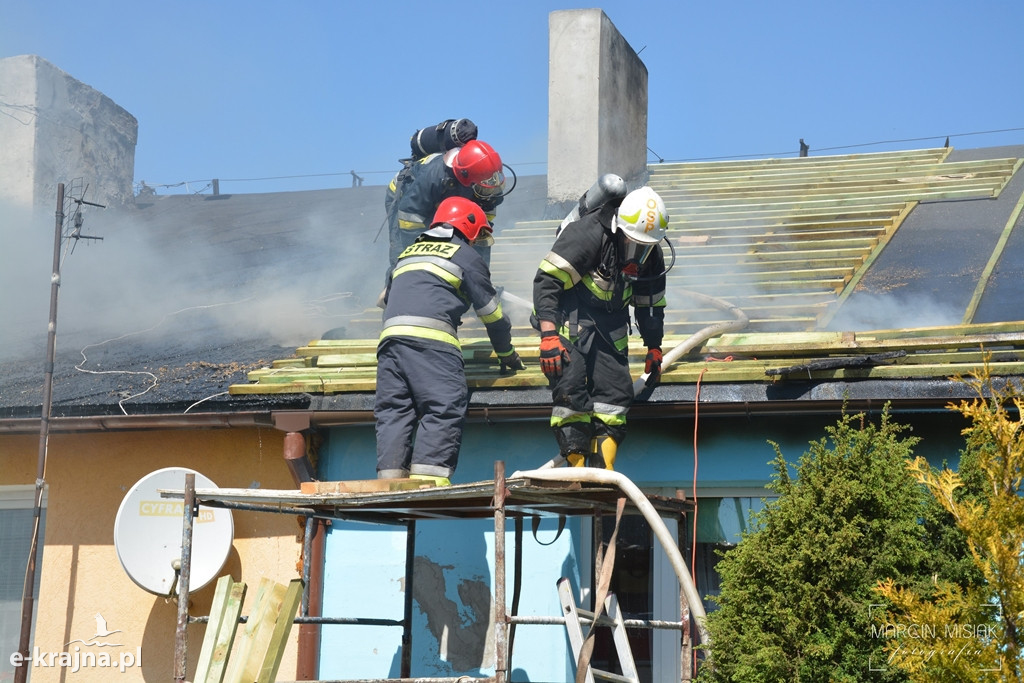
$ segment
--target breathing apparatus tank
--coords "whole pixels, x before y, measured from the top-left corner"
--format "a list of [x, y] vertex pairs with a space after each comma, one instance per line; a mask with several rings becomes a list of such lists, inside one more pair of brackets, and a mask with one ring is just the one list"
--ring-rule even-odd
[[556, 230], [556, 238], [568, 224], [577, 220], [582, 216], [602, 206], [610, 201], [623, 199], [627, 193], [626, 183], [621, 177], [615, 174], [608, 173], [601, 176], [580, 198], [579, 202], [563, 220]]

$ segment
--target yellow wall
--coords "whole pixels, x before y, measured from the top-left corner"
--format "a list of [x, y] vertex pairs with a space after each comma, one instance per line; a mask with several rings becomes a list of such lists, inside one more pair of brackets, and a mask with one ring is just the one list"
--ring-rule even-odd
[[[64, 646], [75, 639], [90, 639], [96, 632], [95, 614], [102, 613], [109, 629], [120, 629], [124, 648], [111, 648], [110, 657], [117, 662], [122, 651], [140, 654], [141, 664], [120, 672], [91, 666], [72, 673], [70, 669], [34, 667], [30, 674], [33, 683], [56, 681], [172, 681], [177, 603], [144, 591], [132, 582], [121, 566], [113, 544], [113, 530], [118, 507], [131, 486], [148, 473], [164, 467], [188, 467], [205, 475], [221, 487], [295, 489], [282, 455], [283, 432], [267, 428], [230, 429], [150, 431], [51, 435], [48, 448], [46, 524], [34, 643], [43, 653], [73, 650]], [[234, 511], [234, 544], [221, 575], [229, 573], [249, 586], [242, 614], [248, 614], [262, 576], [284, 584], [300, 575], [300, 519], [291, 515]], [[0, 485], [34, 485], [37, 463], [38, 435], [0, 435]], [[189, 626], [189, 681], [194, 672], [205, 629], [203, 623]], [[298, 627], [294, 627], [280, 671], [280, 678], [295, 678]], [[215, 581], [192, 594], [190, 614], [208, 615]]]

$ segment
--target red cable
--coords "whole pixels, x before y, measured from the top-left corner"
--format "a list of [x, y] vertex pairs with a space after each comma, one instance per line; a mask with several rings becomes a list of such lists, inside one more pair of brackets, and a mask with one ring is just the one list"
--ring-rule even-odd
[[[691, 552], [691, 575], [695, 590], [697, 585], [696, 580], [697, 575], [696, 568], [697, 526], [697, 511], [698, 507], [696, 489], [698, 466], [698, 447], [697, 449], [699, 404], [702, 377], [708, 368], [704, 367], [700, 373], [697, 380], [696, 387], [694, 417], [694, 428], [693, 445], [694, 459], [692, 489], [693, 509], [692, 543]], [[697, 649], [692, 649], [692, 665], [691, 670], [696, 674], [697, 668]]]
[[[707, 369], [706, 365], [698, 375], [696, 386], [694, 417], [694, 431], [693, 444], [694, 460], [692, 490], [693, 508], [693, 515], [691, 559], [691, 571], [692, 579], [696, 589], [696, 559], [697, 537], [697, 511], [698, 507], [696, 489], [698, 466], [698, 450], [697, 446], [698, 432], [699, 403], [702, 378]], [[734, 360], [732, 355], [721, 358], [707, 356], [704, 361], [727, 362]], [[692, 671], [696, 674], [698, 661], [696, 648], [692, 652]]]

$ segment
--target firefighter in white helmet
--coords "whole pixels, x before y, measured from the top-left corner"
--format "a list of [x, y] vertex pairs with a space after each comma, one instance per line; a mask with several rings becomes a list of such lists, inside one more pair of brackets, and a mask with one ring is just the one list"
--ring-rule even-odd
[[647, 348], [645, 372], [649, 373], [648, 386], [653, 388], [660, 379], [665, 298], [665, 263], [659, 244], [666, 234], [669, 220], [662, 197], [646, 185], [627, 194], [620, 202], [612, 200], [566, 225], [541, 263], [534, 280], [534, 308], [540, 335], [540, 363], [552, 390], [553, 409], [550, 421], [561, 454], [573, 466], [589, 466], [613, 469], [618, 447], [626, 435], [627, 415], [635, 394], [628, 364], [629, 306], [633, 307], [637, 327]]

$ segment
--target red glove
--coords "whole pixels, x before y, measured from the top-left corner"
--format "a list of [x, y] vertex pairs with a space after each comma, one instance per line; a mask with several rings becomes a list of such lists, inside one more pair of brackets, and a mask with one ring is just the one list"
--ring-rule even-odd
[[645, 372], [648, 376], [646, 383], [646, 387], [654, 387], [660, 382], [663, 357], [660, 347], [650, 347], [646, 356], [645, 363]]
[[543, 372], [547, 378], [553, 379], [561, 376], [563, 363], [569, 363], [569, 354], [562, 343], [561, 339], [556, 331], [546, 331], [541, 333], [540, 350], [540, 364]]

